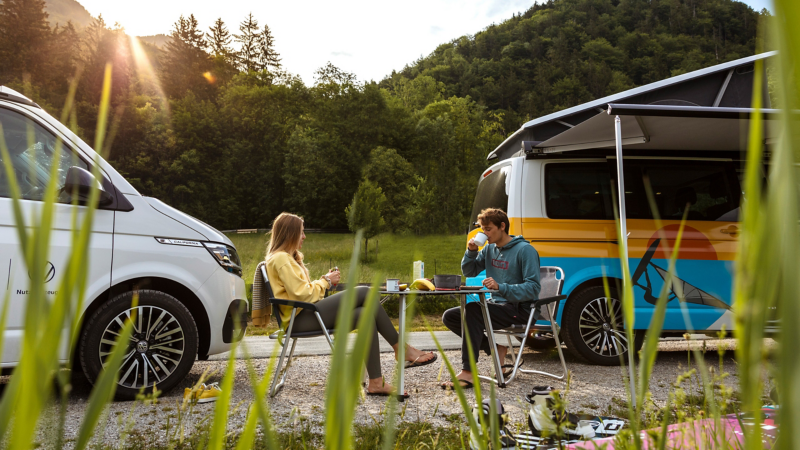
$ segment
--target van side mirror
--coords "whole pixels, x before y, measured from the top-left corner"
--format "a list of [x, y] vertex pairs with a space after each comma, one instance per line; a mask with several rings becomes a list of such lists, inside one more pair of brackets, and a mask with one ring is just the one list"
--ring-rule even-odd
[[61, 191], [69, 195], [77, 195], [78, 204], [87, 204], [92, 187], [96, 185], [99, 192], [99, 206], [107, 205], [113, 202], [113, 196], [102, 188], [102, 186], [91, 172], [77, 166], [73, 166], [68, 169], [66, 177], [65, 184]]

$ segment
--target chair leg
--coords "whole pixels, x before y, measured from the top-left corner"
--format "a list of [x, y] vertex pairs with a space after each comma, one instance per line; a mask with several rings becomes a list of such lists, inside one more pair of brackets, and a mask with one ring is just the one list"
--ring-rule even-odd
[[333, 349], [333, 342], [331, 337], [329, 333], [328, 332], [327, 328], [322, 319], [318, 311], [315, 311], [314, 313], [323, 332], [328, 342], [331, 349], [332, 351]]
[[548, 308], [550, 311], [550, 319], [551, 329], [556, 342], [556, 348], [558, 352], [563, 372], [564, 373], [560, 376], [546, 372], [534, 370], [528, 370], [520, 369], [521, 372], [531, 374], [537, 374], [553, 378], [559, 380], [564, 380], [568, 373], [560, 340], [558, 334], [558, 327], [556, 323], [552, 318], [555, 317], [555, 312], [552, 308]]
[[[501, 365], [497, 352], [497, 346], [494, 337], [494, 332], [490, 317], [488, 310], [488, 306], [484, 296], [481, 295], [481, 307], [485, 326], [485, 330], [492, 352], [492, 357], [496, 378], [481, 376], [479, 378], [496, 383], [499, 387], [503, 388], [506, 386], [506, 382], [502, 373]], [[473, 349], [477, 352], [480, 349]]]
[[[289, 341], [290, 340], [297, 308], [293, 308], [292, 311], [288, 328], [284, 343], [279, 360], [274, 372], [272, 384], [270, 391], [270, 397], [274, 397], [281, 388], [283, 387], [288, 369], [289, 364], [287, 364], [287, 369], [284, 373], [280, 383], [278, 383], [278, 377], [280, 376], [283, 363]], [[296, 337], [292, 343], [291, 354], [293, 353], [296, 342]], [[289, 359], [291, 360], [291, 355], [290, 353]]]

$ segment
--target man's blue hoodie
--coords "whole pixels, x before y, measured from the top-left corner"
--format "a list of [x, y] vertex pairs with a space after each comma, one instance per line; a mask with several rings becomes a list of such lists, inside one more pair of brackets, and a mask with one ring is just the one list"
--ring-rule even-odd
[[522, 236], [513, 236], [511, 241], [500, 249], [494, 244], [485, 245], [483, 249], [479, 251], [467, 250], [461, 262], [462, 273], [466, 276], [475, 276], [485, 269], [487, 278], [491, 277], [499, 284], [499, 294], [493, 294], [492, 299], [496, 302], [508, 302], [517, 303], [537, 300], [541, 288], [540, 281], [540, 261], [538, 253]]

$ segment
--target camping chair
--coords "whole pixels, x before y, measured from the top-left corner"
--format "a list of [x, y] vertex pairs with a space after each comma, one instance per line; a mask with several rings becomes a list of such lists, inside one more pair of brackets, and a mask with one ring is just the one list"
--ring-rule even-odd
[[[264, 281], [264, 287], [269, 298], [273, 309], [273, 314], [276, 318], [280, 329], [270, 335], [270, 339], [278, 339], [283, 348], [273, 376], [270, 391], [270, 396], [274, 397], [283, 386], [285, 382], [295, 348], [298, 339], [324, 336], [333, 350], [333, 342], [331, 336], [334, 330], [328, 329], [324, 324], [315, 304], [307, 302], [279, 299], [275, 298], [269, 282], [265, 266], [261, 265], [259, 268]], [[304, 332], [293, 332], [294, 321], [298, 309], [304, 309], [313, 311], [320, 325], [320, 330]], [[279, 305], [291, 306], [292, 310], [290, 320], [285, 332], [283, 330], [283, 326], [279, 308]], [[287, 364], [279, 383], [278, 378], [280, 374], [287, 348], [291, 339], [291, 348], [289, 352]]]
[[[498, 379], [494, 378], [481, 376], [481, 378], [497, 383], [499, 387], [504, 387], [514, 379], [518, 372], [542, 375], [562, 380], [567, 376], [567, 370], [559, 337], [559, 327], [556, 320], [559, 302], [567, 297], [561, 294], [564, 280], [564, 272], [560, 267], [540, 267], [540, 298], [532, 303], [531, 312], [526, 325], [518, 324], [499, 330], [493, 330], [491, 323], [487, 304], [490, 300], [481, 302], [484, 318], [493, 348], [493, 359]], [[561, 376], [537, 370], [526, 370], [520, 368], [524, 346], [530, 332], [549, 332], [553, 334], [563, 371]], [[506, 381], [501, 368], [497, 365], [496, 354], [496, 345], [493, 334], [507, 336], [512, 359], [514, 363], [514, 370]], [[517, 337], [521, 341], [519, 353], [515, 356], [511, 336]], [[547, 324], [537, 324], [537, 321], [547, 321]]]

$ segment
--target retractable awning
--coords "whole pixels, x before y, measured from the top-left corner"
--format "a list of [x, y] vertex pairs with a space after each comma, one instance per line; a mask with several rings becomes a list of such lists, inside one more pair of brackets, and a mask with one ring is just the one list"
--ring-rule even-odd
[[[777, 52], [768, 52], [732, 61], [673, 77], [595, 100], [534, 119], [524, 124], [486, 157], [490, 160], [495, 159], [503, 160], [509, 157], [523, 155], [532, 145], [542, 149], [542, 144], [565, 134], [572, 135], [575, 128], [580, 127], [590, 120], [601, 121], [609, 105], [645, 107], [666, 107], [713, 108], [719, 112], [726, 110], [739, 110], [750, 108], [752, 102], [753, 78], [755, 71], [755, 62], [773, 57]], [[727, 135], [725, 140], [705, 139], [697, 144], [714, 141], [717, 147], [731, 148], [735, 133], [727, 133], [737, 126], [733, 124], [720, 125], [719, 133]], [[646, 137], [640, 131], [638, 135], [626, 133], [633, 128], [624, 122], [625, 139], [634, 138], [628, 145], [636, 143], [636, 138]], [[608, 144], [609, 136], [605, 135], [593, 148], [614, 147]], [[764, 85], [763, 106], [769, 108], [769, 98]], [[681, 142], [655, 142], [658, 146], [679, 145]], [[687, 123], [687, 132], [692, 128], [702, 127], [700, 123]], [[644, 126], [653, 139], [656, 132]], [[563, 141], [550, 141], [550, 148]], [[674, 126], [684, 126], [680, 121], [676, 121]], [[702, 138], [703, 133], [695, 133], [695, 137]], [[661, 139], [665, 137], [664, 133], [659, 133]], [[702, 116], [707, 120], [714, 117]]]
[[[621, 133], [622, 145], [628, 150], [672, 150], [739, 151], [746, 149], [751, 116], [755, 111], [750, 108], [722, 108], [655, 105], [629, 105], [609, 104], [606, 110], [558, 135], [529, 147], [528, 153], [551, 153], [602, 148], [614, 148], [616, 144], [614, 122], [616, 116], [626, 117], [621, 122]], [[769, 142], [778, 136], [778, 110], [762, 110], [765, 139]]]

